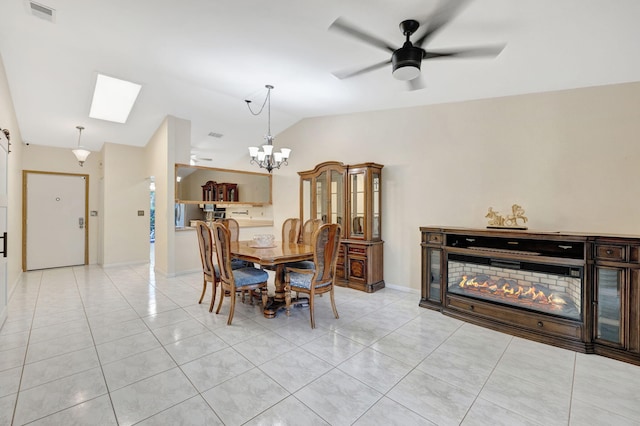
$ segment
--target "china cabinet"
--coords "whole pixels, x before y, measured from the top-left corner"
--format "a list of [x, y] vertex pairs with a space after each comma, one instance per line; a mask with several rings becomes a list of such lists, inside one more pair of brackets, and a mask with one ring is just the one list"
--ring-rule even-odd
[[236, 202], [239, 200], [238, 185], [234, 183], [220, 183], [213, 181], [207, 181], [202, 187], [202, 201], [215, 201]]
[[381, 223], [382, 165], [374, 163], [365, 163], [350, 165], [332, 161], [319, 164], [312, 170], [300, 172], [300, 217], [302, 223], [310, 219], [320, 218], [325, 223], [339, 223], [342, 228], [342, 238], [336, 273], [338, 277], [338, 285], [346, 286], [369, 292], [373, 292], [384, 287], [383, 270], [383, 247]]

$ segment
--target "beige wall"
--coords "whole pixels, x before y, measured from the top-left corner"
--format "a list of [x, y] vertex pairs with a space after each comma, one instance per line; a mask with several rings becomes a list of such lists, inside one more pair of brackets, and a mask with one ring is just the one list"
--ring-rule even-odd
[[155, 226], [156, 230], [155, 251], [155, 270], [163, 275], [170, 276], [176, 275], [176, 263], [175, 252], [176, 248], [175, 213], [175, 162], [188, 161], [189, 157], [190, 131], [191, 125], [190, 121], [171, 116], [167, 116], [151, 138], [144, 150], [147, 161], [147, 175], [154, 177], [156, 189], [156, 213]]
[[[143, 263], [149, 260], [150, 247], [149, 238], [150, 220], [149, 216], [150, 208], [150, 182], [148, 178], [144, 148], [135, 147], [106, 143], [103, 148], [104, 162], [104, 180], [103, 189], [104, 205], [103, 220], [105, 232], [103, 236], [104, 244], [104, 255], [102, 263], [106, 266], [131, 263]], [[143, 211], [144, 216], [138, 216], [138, 211]]]
[[404, 109], [306, 119], [278, 135], [276, 146], [287, 146], [293, 149], [289, 167], [277, 171], [274, 182], [274, 204], [277, 224], [289, 216], [298, 216], [298, 180], [296, 171], [310, 169], [316, 164], [330, 159], [350, 163], [369, 161], [383, 163], [383, 238], [385, 242], [384, 271], [387, 284], [419, 290], [420, 284], [420, 226], [433, 225], [485, 227], [487, 223], [484, 217], [489, 206], [502, 213], [509, 211], [512, 204], [517, 203], [525, 208], [529, 229], [640, 234], [640, 198], [636, 187], [640, 177], [638, 162], [640, 158], [640, 83], [625, 84]]
[[[102, 171], [102, 152], [92, 152], [81, 168], [71, 150], [73, 146], [68, 149], [41, 146], [32, 144], [23, 148], [22, 169], [27, 170], [61, 173], [84, 174], [89, 175], [89, 191], [88, 206], [90, 211], [98, 211], [98, 216], [89, 216], [87, 220], [89, 236], [88, 248], [90, 265], [98, 262], [99, 231], [102, 212], [100, 210], [101, 201], [100, 190]], [[22, 182], [22, 176], [20, 176], [20, 182]]]

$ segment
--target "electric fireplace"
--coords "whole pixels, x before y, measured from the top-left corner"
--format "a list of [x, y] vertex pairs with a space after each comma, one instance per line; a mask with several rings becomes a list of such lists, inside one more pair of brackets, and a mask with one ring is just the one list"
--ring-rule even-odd
[[420, 306], [438, 311], [461, 320], [524, 338], [580, 352], [599, 354], [640, 366], [640, 236], [536, 231], [509, 229], [484, 229], [441, 227], [421, 227], [421, 295]]
[[500, 304], [579, 321], [582, 317], [581, 307], [583, 280], [583, 268], [570, 266], [508, 260], [457, 254], [453, 253], [448, 256], [447, 272], [448, 270], [447, 292]]

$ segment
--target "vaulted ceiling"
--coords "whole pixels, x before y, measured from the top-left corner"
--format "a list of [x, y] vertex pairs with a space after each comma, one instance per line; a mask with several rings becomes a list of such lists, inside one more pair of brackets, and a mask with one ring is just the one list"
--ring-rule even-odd
[[[144, 146], [167, 113], [192, 121], [191, 145], [195, 154], [214, 158], [215, 163], [245, 155], [247, 146], [260, 144], [267, 128], [267, 115], [252, 116], [243, 100], [252, 98], [257, 109], [266, 96], [265, 84], [272, 84], [272, 133], [277, 133], [306, 117], [396, 108], [635, 81], [640, 81], [640, 2], [636, 0], [470, 0], [450, 22], [429, 41], [428, 48], [433, 49], [507, 44], [497, 58], [433, 59], [421, 65], [426, 88], [409, 92], [405, 83], [393, 79], [390, 66], [340, 81], [332, 72], [373, 64], [389, 59], [390, 53], [328, 28], [339, 16], [398, 48], [405, 41], [397, 25], [404, 19], [426, 20], [441, 3], [437, 0], [335, 0], [313, 1], [287, 0], [82, 0], [37, 0], [40, 4], [56, 11], [53, 22], [34, 15], [29, 0], [3, 0], [0, 4], [0, 47], [22, 136], [28, 143], [71, 148], [77, 143], [76, 125], [84, 125], [83, 145], [98, 151], [104, 142]], [[142, 91], [126, 124], [116, 124], [87, 117], [97, 72], [142, 84]], [[222, 134], [219, 138], [209, 136], [210, 132]]]

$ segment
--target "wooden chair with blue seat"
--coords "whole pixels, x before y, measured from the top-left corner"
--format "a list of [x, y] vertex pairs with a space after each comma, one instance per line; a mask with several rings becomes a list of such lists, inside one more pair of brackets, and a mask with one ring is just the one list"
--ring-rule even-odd
[[[232, 218], [225, 218], [220, 220], [220, 222], [225, 225], [230, 232], [230, 237], [232, 242], [236, 242], [239, 241], [239, 237], [240, 227], [238, 221]], [[232, 261], [232, 268], [237, 269], [246, 267], [253, 266], [252, 264], [246, 261], [239, 259], [234, 258]]]
[[198, 303], [201, 303], [206, 293], [208, 283], [212, 282], [212, 295], [209, 310], [209, 312], [212, 312], [216, 295], [216, 291], [220, 276], [219, 272], [218, 265], [214, 264], [213, 259], [214, 244], [211, 230], [205, 222], [201, 221], [196, 221], [196, 228], [203, 271], [203, 288], [201, 296]]
[[[303, 224], [300, 234], [299, 243], [307, 245], [312, 245], [312, 237], [315, 232], [323, 223], [321, 219], [309, 219]], [[293, 262], [286, 265], [293, 268], [304, 269], [313, 269], [315, 266], [313, 262], [309, 260], [307, 261], [303, 261]]]
[[291, 297], [291, 291], [308, 294], [310, 314], [311, 327], [315, 329], [314, 306], [314, 299], [316, 294], [320, 295], [329, 292], [333, 311], [335, 318], [339, 318], [335, 303], [334, 292], [334, 285], [341, 234], [341, 227], [337, 224], [324, 224], [317, 229], [312, 238], [312, 245], [314, 249], [313, 259], [314, 269], [304, 269], [285, 266], [285, 298], [287, 315], [290, 315]]
[[299, 239], [301, 230], [300, 223], [300, 219], [296, 218], [288, 218], [283, 222], [282, 229], [282, 243], [297, 243]]
[[236, 269], [232, 269], [231, 264], [232, 257], [230, 249], [231, 237], [229, 229], [222, 223], [214, 222], [212, 226], [213, 237], [215, 244], [217, 260], [220, 273], [220, 282], [222, 291], [216, 312], [218, 314], [222, 306], [223, 300], [228, 296], [231, 300], [229, 315], [227, 324], [231, 325], [234, 314], [236, 301], [236, 293], [246, 291], [251, 293], [255, 290], [260, 290], [263, 309], [267, 303], [267, 289], [268, 273], [264, 270], [253, 267], [248, 267]]

